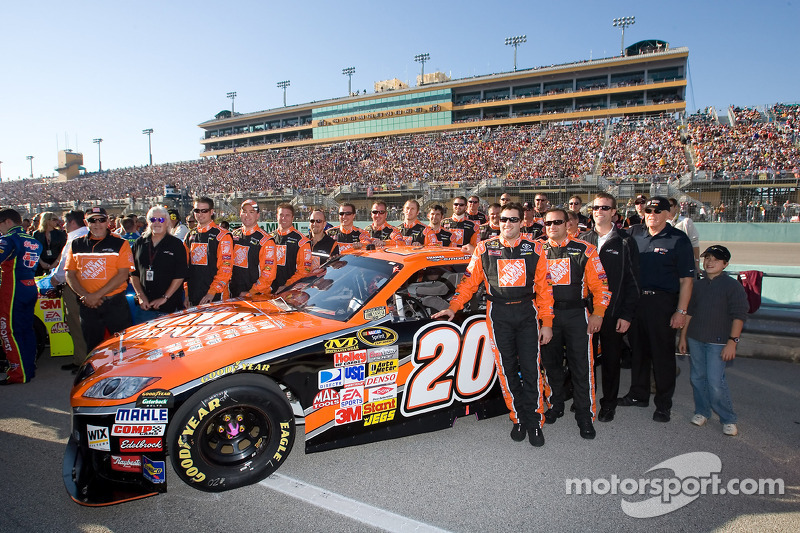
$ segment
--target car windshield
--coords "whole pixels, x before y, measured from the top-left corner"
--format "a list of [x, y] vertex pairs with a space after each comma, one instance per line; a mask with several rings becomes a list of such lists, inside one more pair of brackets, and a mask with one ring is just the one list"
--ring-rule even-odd
[[364, 307], [395, 274], [401, 270], [403, 265], [399, 263], [355, 255], [344, 255], [335, 258], [312, 271], [311, 275], [298, 281], [276, 296], [293, 308], [318, 316], [346, 322], [357, 312]]

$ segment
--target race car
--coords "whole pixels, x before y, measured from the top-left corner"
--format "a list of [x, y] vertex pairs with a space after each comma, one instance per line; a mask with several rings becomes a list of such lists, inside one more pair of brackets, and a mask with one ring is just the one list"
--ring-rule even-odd
[[449, 428], [457, 417], [473, 413], [480, 419], [508, 412], [502, 398], [485, 319], [485, 299], [477, 295], [453, 322], [431, 320], [431, 315], [447, 306], [470, 259], [458, 249], [398, 246], [374, 250], [361, 250], [335, 257], [275, 297], [261, 301], [238, 299], [204, 305], [129, 328], [123, 334], [100, 345], [78, 372], [71, 394], [72, 428], [63, 461], [63, 476], [69, 496], [82, 505], [107, 505], [166, 492], [167, 456], [179, 478], [196, 489], [214, 493], [258, 482], [279, 468], [292, 450], [297, 425], [303, 425], [307, 453]]

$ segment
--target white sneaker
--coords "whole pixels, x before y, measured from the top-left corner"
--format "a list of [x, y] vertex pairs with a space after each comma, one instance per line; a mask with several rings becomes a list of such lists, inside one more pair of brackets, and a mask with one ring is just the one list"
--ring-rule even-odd
[[723, 433], [728, 436], [734, 436], [738, 435], [738, 429], [736, 425], [737, 424], [723, 424]]
[[704, 416], [700, 414], [696, 414], [691, 418], [691, 423], [697, 426], [702, 426], [707, 422], [707, 418]]

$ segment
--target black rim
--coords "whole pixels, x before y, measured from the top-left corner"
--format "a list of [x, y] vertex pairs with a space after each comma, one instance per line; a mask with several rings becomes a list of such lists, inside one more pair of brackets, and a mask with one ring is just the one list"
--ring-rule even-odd
[[235, 406], [220, 412], [210, 420], [200, 438], [200, 450], [209, 463], [225, 466], [231, 466], [236, 465], [261, 453], [266, 447], [269, 441], [272, 430], [271, 424], [265, 412], [253, 406]]

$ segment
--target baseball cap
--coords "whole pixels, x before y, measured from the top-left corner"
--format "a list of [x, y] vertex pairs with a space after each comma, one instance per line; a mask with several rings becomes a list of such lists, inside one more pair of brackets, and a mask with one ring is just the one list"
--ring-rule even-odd
[[259, 207], [256, 201], [255, 201], [251, 199], [246, 199], [248, 200], [243, 201], [240, 207], [241, 208], [242, 208], [247, 205], [251, 206], [252, 207], [254, 211], [259, 212]]
[[635, 203], [643, 203], [647, 201], [647, 196], [642, 194], [638, 195], [637, 195], [635, 199]]
[[664, 197], [659, 196], [655, 196], [646, 202], [645, 207], [650, 208], [658, 209], [664, 211], [668, 211], [671, 209], [671, 205], [668, 199]]
[[169, 209], [168, 211], [171, 220], [176, 221], [181, 220], [180, 214], [178, 210], [176, 209]]
[[532, 210], [533, 208], [531, 202], [524, 202], [523, 205], [523, 209], [526, 210]]
[[108, 216], [106, 211], [104, 208], [100, 207], [93, 207], [84, 214], [87, 219], [93, 215]]
[[705, 250], [701, 255], [701, 257], [705, 257], [706, 255], [710, 255], [721, 261], [729, 262], [731, 258], [731, 254], [729, 250], [725, 247], [720, 245], [712, 245]]

